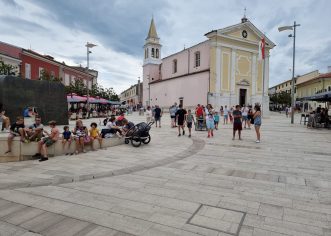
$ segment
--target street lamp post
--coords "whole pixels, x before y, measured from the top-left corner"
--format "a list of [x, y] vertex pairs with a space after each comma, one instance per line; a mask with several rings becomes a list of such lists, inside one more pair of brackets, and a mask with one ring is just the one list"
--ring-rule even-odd
[[[89, 74], [89, 54], [93, 52], [90, 51], [90, 48], [92, 48], [96, 46], [95, 44], [87, 42], [85, 46], [86, 46], [87, 50], [87, 66], [86, 71], [87, 69], [87, 74]], [[87, 81], [87, 104], [88, 114], [88, 118], [90, 118], [90, 111], [89, 94], [89, 81]], [[92, 82], [91, 87], [93, 86], [93, 76], [92, 78]]]
[[293, 22], [295, 23], [291, 26], [286, 26], [280, 27], [278, 28], [279, 32], [286, 30], [293, 30], [293, 35], [291, 34], [288, 36], [293, 38], [293, 61], [292, 74], [292, 78], [291, 95], [291, 108], [292, 106], [291, 113], [291, 124], [295, 123], [294, 122], [294, 116], [295, 102], [294, 98], [295, 82], [295, 50], [296, 32], [296, 27], [300, 26], [300, 24], [296, 24], [296, 21]]

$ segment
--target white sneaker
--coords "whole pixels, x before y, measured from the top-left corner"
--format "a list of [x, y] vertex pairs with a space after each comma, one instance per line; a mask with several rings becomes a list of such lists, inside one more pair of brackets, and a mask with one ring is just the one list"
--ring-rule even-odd
[[256, 140], [256, 143], [260, 143], [260, 140]]

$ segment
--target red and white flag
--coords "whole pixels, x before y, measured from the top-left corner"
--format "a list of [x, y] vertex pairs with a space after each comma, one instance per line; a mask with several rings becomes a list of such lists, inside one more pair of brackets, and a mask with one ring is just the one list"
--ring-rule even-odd
[[259, 60], [264, 60], [265, 58], [265, 37], [264, 39], [263, 37], [259, 43]]

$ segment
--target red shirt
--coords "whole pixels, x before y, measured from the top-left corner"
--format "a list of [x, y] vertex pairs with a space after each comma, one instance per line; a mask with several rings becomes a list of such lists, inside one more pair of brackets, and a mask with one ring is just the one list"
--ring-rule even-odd
[[201, 106], [197, 108], [196, 113], [197, 116], [203, 116], [203, 110]]
[[122, 116], [120, 116], [116, 119], [119, 121], [121, 121], [125, 118], [123, 114]]

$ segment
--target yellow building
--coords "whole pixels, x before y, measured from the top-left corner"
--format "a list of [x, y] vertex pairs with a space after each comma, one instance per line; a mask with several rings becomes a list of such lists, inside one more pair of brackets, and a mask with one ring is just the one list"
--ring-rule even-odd
[[312, 96], [316, 94], [328, 91], [331, 91], [331, 72], [329, 72], [324, 74], [320, 74], [316, 71], [311, 73], [316, 76], [312, 77], [311, 76], [303, 76], [298, 78], [296, 88], [297, 92], [296, 94], [297, 100], [302, 102], [301, 107], [303, 111], [313, 110], [316, 109], [320, 104], [323, 108], [327, 104], [313, 101], [307, 101], [303, 98]]
[[[210, 65], [210, 92], [214, 99], [230, 105], [238, 104], [239, 105], [261, 103], [265, 115], [269, 109], [269, 99], [268, 95], [269, 77], [269, 51], [276, 45], [262, 34], [252, 23], [245, 18], [243, 18], [240, 24], [213, 31], [205, 35], [211, 40]], [[259, 43], [264, 36], [266, 41], [265, 52], [265, 60], [258, 60], [258, 55]]]

